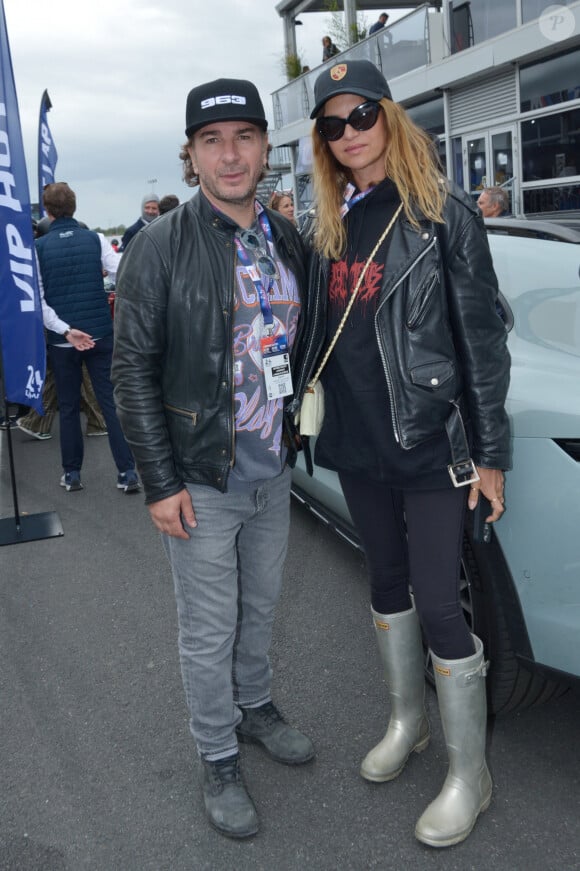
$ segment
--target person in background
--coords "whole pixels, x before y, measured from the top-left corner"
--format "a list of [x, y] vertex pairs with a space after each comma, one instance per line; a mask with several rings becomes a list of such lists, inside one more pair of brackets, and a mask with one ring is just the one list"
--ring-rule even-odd
[[[26, 409], [26, 414], [19, 416], [16, 421], [16, 425], [23, 433], [36, 439], [42, 441], [52, 438], [51, 431], [55, 416], [58, 410], [58, 403], [53, 371], [49, 359], [47, 359], [46, 375], [43, 390], [43, 399], [44, 415], [40, 415], [32, 408]], [[86, 416], [86, 437], [104, 436], [108, 435], [106, 424], [95, 395], [86, 367], [83, 363], [80, 404], [80, 409]]]
[[379, 31], [385, 27], [389, 17], [387, 13], [383, 12], [379, 17], [377, 21], [370, 27], [369, 32], [369, 36]]
[[[52, 426], [58, 407], [55, 381], [50, 359], [47, 359], [46, 375], [43, 390], [43, 399], [44, 415], [40, 415], [33, 407], [28, 409], [16, 419], [16, 426], [25, 434], [41, 441], [50, 439]], [[86, 365], [83, 362], [80, 402], [81, 411], [86, 415], [86, 437], [108, 436], [108, 432], [105, 420], [98, 403]], [[115, 250], [112, 243], [108, 242], [102, 233], [97, 233], [101, 246], [101, 262], [103, 274], [114, 284], [117, 270], [121, 257]], [[52, 223], [47, 217], [46, 223], [39, 222], [35, 229], [35, 238], [39, 238], [47, 233]], [[79, 222], [79, 226], [87, 226]]]
[[153, 523], [161, 533], [173, 574], [178, 614], [180, 662], [192, 733], [201, 761], [203, 798], [209, 823], [221, 833], [238, 839], [257, 833], [258, 815], [241, 777], [238, 742], [255, 742], [280, 764], [299, 765], [314, 758], [312, 741], [285, 722], [272, 700], [269, 652], [274, 612], [280, 591], [288, 538], [290, 483], [296, 445], [286, 434], [285, 406], [292, 392], [291, 367], [301, 308], [306, 302], [305, 252], [297, 231], [287, 219], [262, 207], [255, 194], [267, 164], [267, 119], [256, 87], [247, 80], [220, 79], [193, 87], [186, 101], [186, 142], [181, 152], [186, 183], [201, 188], [198, 194], [140, 232], [123, 257], [118, 276], [113, 375], [118, 410], [126, 436], [135, 453]]
[[[67, 183], [51, 183], [43, 190], [43, 203], [51, 224], [48, 233], [35, 241], [39, 265], [39, 277], [46, 304], [55, 312], [61, 323], [53, 324], [47, 329], [48, 352], [55, 379], [60, 421], [60, 437], [63, 472], [60, 482], [67, 492], [82, 490], [81, 476], [84, 448], [80, 419], [80, 389], [82, 378], [82, 364], [86, 364], [97, 399], [106, 423], [110, 447], [118, 470], [116, 486], [126, 493], [135, 493], [140, 489], [132, 454], [124, 437], [116, 414], [110, 373], [113, 344], [113, 324], [103, 281], [102, 241], [96, 233], [81, 227], [73, 216], [76, 210], [76, 196]], [[75, 329], [91, 337], [91, 343], [82, 346], [68, 340]]]
[[159, 202], [159, 214], [164, 214], [173, 209], [177, 207], [180, 203], [179, 198], [175, 195], [169, 194], [161, 198]]
[[484, 188], [478, 197], [477, 204], [484, 218], [503, 217], [509, 215], [509, 195], [505, 189], [497, 186]]
[[292, 194], [290, 191], [274, 191], [271, 195], [268, 204], [269, 208], [277, 211], [289, 220], [296, 226], [297, 224], [295, 217], [294, 202]]
[[295, 393], [299, 400], [329, 342], [337, 332], [362, 274], [363, 282], [322, 375], [326, 412], [314, 454], [318, 465], [337, 471], [348, 507], [363, 545], [370, 577], [372, 616], [392, 706], [386, 737], [362, 760], [361, 775], [372, 782], [387, 782], [400, 775], [411, 752], [422, 752], [431, 740], [424, 704], [424, 661], [421, 626], [432, 655], [439, 708], [449, 756], [449, 771], [442, 790], [417, 821], [415, 833], [419, 841], [434, 847], [450, 846], [466, 838], [491, 799], [492, 783], [485, 759], [486, 727], [485, 657], [481, 640], [470, 633], [458, 595], [465, 508], [475, 509], [481, 494], [491, 502], [485, 521], [496, 522], [504, 511], [504, 473], [510, 465], [510, 432], [505, 406], [510, 363], [504, 326], [495, 309], [498, 287], [481, 215], [464, 191], [442, 177], [430, 139], [393, 100], [383, 73], [367, 60], [352, 60], [323, 71], [314, 85], [313, 173], [317, 214], [311, 287], [317, 289]]
[[139, 219], [124, 232], [121, 242], [120, 253], [126, 251], [128, 244], [139, 231], [141, 229], [159, 216], [159, 198], [156, 194], [152, 193], [143, 197], [141, 205], [141, 215]]
[[322, 61], [323, 63], [339, 53], [339, 50], [335, 44], [331, 40], [329, 36], [324, 36], [322, 39], [323, 52], [322, 57]]

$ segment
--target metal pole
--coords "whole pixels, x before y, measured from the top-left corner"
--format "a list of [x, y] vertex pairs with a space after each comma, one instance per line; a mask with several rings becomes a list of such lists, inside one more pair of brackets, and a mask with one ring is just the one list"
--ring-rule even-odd
[[357, 17], [356, 0], [344, 0], [345, 27], [348, 44], [350, 46], [354, 44], [358, 41], [357, 37], [358, 33]]

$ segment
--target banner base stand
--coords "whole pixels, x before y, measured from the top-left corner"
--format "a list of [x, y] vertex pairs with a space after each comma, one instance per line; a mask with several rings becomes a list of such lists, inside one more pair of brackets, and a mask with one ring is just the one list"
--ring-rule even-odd
[[49, 538], [63, 536], [64, 533], [60, 519], [56, 512], [45, 512], [31, 515], [20, 515], [18, 524], [15, 517], [11, 517], [0, 519], [0, 546], [27, 542]]

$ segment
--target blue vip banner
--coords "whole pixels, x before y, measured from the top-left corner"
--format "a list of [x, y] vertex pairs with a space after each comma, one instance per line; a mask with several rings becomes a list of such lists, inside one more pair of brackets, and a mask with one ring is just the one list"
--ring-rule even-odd
[[58, 156], [48, 122], [47, 115], [52, 106], [47, 90], [42, 94], [40, 110], [38, 138], [38, 149], [39, 217], [43, 217], [46, 213], [43, 204], [43, 192], [45, 185], [53, 183], [55, 179], [55, 173]]
[[46, 352], [31, 215], [30, 199], [17, 100], [3, 2], [0, 0], [0, 337], [3, 367], [5, 398], [12, 402], [31, 406], [43, 414], [42, 391], [46, 369]]

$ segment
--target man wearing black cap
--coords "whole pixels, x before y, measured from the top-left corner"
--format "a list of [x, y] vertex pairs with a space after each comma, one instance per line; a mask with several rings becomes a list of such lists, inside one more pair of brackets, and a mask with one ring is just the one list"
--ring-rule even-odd
[[279, 763], [301, 764], [315, 756], [311, 741], [284, 721], [271, 699], [271, 671], [268, 656], [275, 605], [278, 598], [288, 535], [290, 470], [295, 451], [284, 407], [293, 390], [291, 369], [305, 296], [305, 253], [296, 229], [283, 217], [262, 207], [254, 193], [266, 166], [268, 142], [264, 109], [255, 85], [245, 80], [221, 79], [195, 87], [187, 96], [186, 141], [181, 153], [187, 183], [200, 188], [199, 194], [156, 220], [135, 237], [123, 258], [117, 281], [116, 336], [114, 375], [119, 415], [140, 469], [152, 520], [161, 533], [173, 573], [179, 621], [179, 652], [192, 732], [202, 761], [204, 803], [210, 823], [223, 834], [242, 839], [258, 830], [257, 814], [240, 776], [238, 741], [254, 741]]

